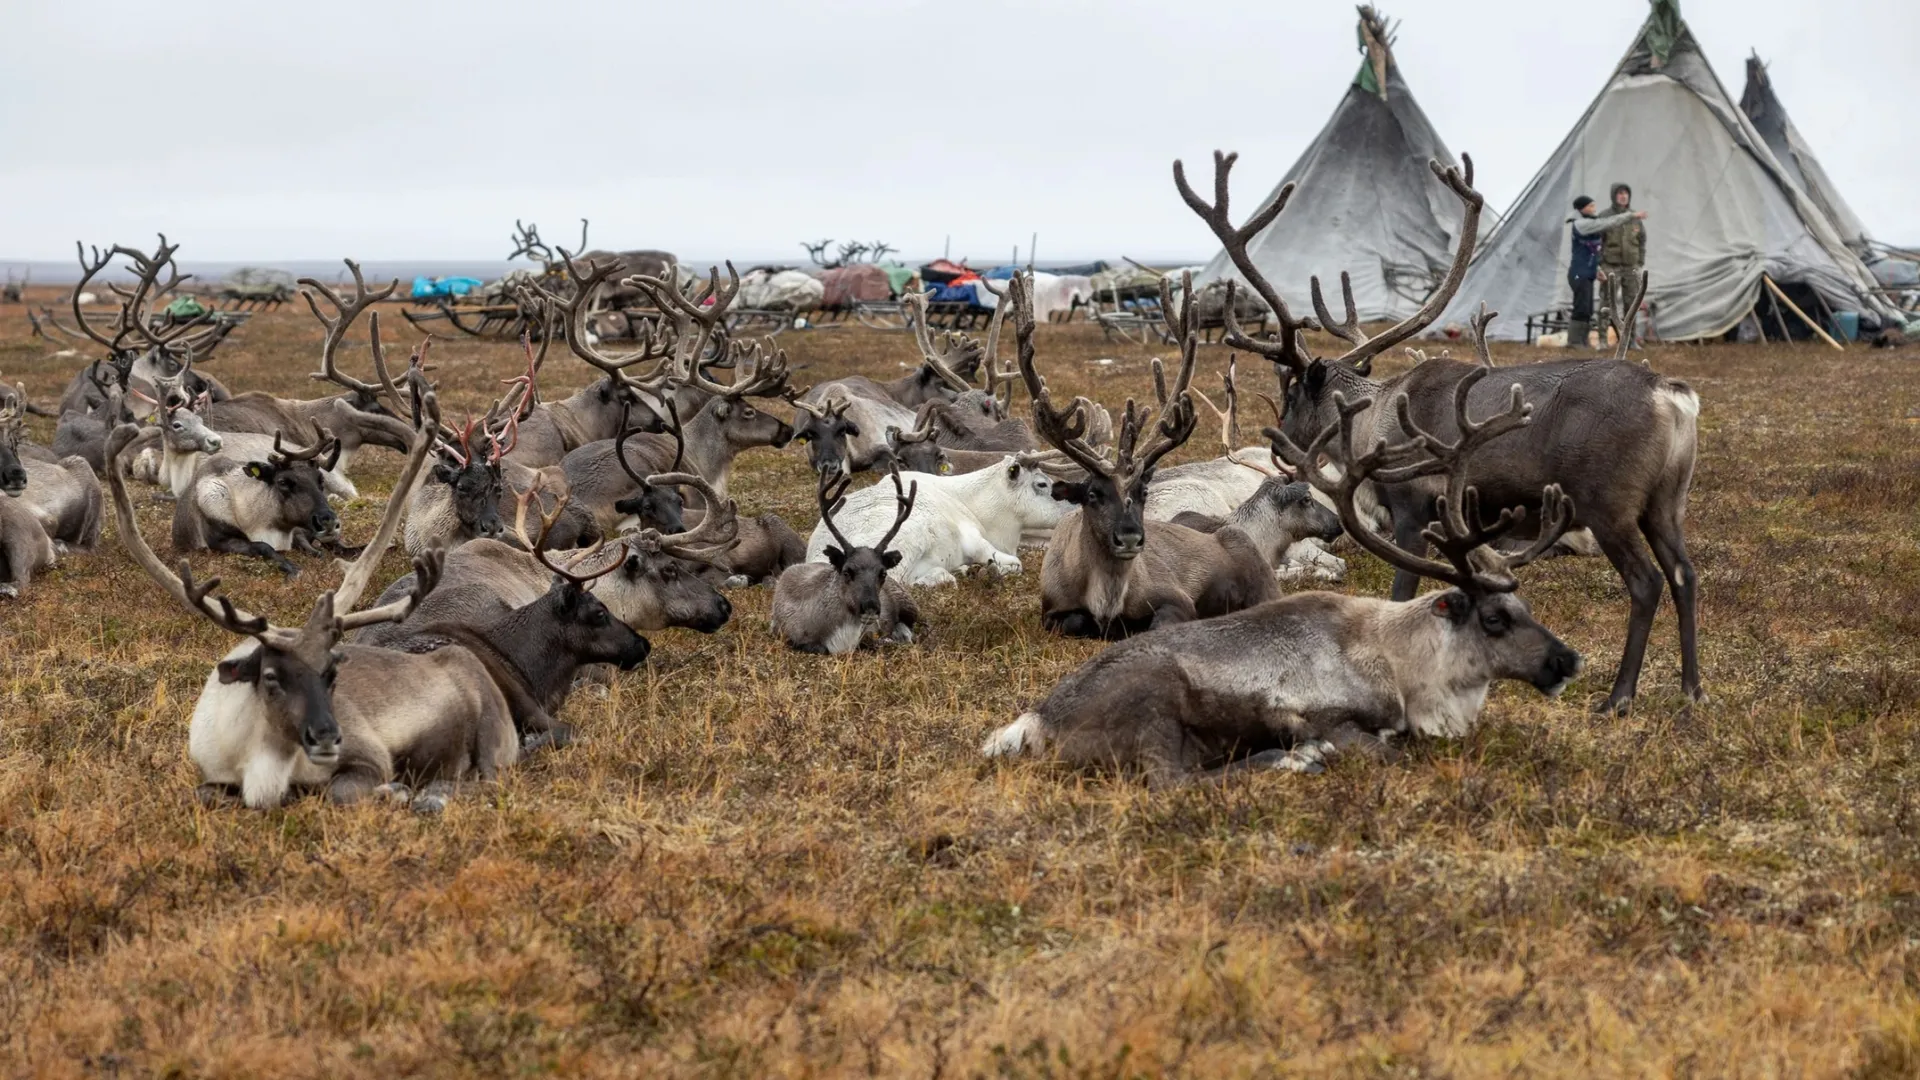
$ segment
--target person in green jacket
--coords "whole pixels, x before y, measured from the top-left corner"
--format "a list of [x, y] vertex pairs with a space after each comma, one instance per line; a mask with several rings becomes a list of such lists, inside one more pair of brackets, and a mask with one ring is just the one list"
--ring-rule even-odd
[[1632, 189], [1626, 183], [1616, 183], [1611, 190], [1611, 204], [1602, 218], [1631, 217], [1631, 222], [1620, 228], [1610, 228], [1605, 231], [1600, 263], [1599, 279], [1601, 292], [1602, 343], [1607, 326], [1613, 327], [1616, 335], [1624, 332], [1627, 314], [1626, 307], [1631, 301], [1644, 267], [1646, 246], [1645, 211], [1631, 208]]

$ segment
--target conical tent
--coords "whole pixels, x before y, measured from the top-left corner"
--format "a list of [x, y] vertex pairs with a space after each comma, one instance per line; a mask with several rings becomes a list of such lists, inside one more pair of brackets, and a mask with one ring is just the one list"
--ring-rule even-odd
[[1822, 212], [1798, 187], [1721, 85], [1678, 12], [1677, 0], [1653, 0], [1653, 11], [1608, 83], [1479, 251], [1438, 326], [1463, 325], [1482, 302], [1504, 316], [1491, 326], [1489, 336], [1508, 340], [1524, 338], [1526, 316], [1567, 307], [1572, 201], [1584, 193], [1604, 203], [1614, 182], [1631, 185], [1635, 208], [1648, 211], [1646, 263], [1655, 331], [1669, 341], [1725, 334], [1751, 311], [1763, 288], [1761, 276], [1809, 287], [1832, 309], [1858, 312], [1869, 327], [1898, 316], [1871, 292], [1874, 280]]
[[[1362, 7], [1359, 34], [1365, 60], [1333, 116], [1267, 199], [1269, 204], [1289, 182], [1299, 186], [1283, 214], [1248, 244], [1249, 255], [1290, 306], [1307, 306], [1311, 276], [1336, 277], [1342, 269], [1351, 273], [1356, 306], [1363, 321], [1397, 320], [1413, 313], [1449, 266], [1460, 203], [1427, 166], [1431, 159], [1450, 166], [1456, 162], [1414, 99], [1393, 58], [1387, 28], [1372, 8]], [[1223, 251], [1205, 266], [1198, 283], [1240, 277]]]
[[1775, 94], [1765, 65], [1756, 54], [1747, 60], [1747, 80], [1740, 102], [1741, 109], [1784, 170], [1823, 213], [1845, 243], [1863, 256], [1869, 251], [1869, 240], [1863, 224], [1843, 198], [1793, 123]]

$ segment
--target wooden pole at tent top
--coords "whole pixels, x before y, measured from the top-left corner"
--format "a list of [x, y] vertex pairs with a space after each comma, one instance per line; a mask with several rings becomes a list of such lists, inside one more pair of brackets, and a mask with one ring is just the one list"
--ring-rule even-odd
[[1785, 294], [1781, 288], [1767, 275], [1763, 273], [1762, 280], [1778, 300], [1797, 316], [1817, 335], [1835, 349], [1844, 352], [1846, 348], [1825, 331]]

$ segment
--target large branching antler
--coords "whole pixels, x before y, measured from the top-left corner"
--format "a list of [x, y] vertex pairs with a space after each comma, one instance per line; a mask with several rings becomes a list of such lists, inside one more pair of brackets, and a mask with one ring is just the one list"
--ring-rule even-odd
[[1372, 359], [1426, 329], [1448, 305], [1461, 284], [1476, 247], [1479, 222], [1485, 199], [1473, 186], [1473, 163], [1470, 155], [1462, 154], [1463, 169], [1428, 161], [1429, 168], [1462, 203], [1462, 215], [1454, 257], [1447, 274], [1417, 311], [1375, 337], [1361, 331], [1348, 273], [1342, 271], [1341, 280], [1345, 319], [1336, 324], [1328, 312], [1317, 276], [1311, 280], [1312, 301], [1321, 326], [1353, 347], [1332, 362], [1343, 362], [1365, 373], [1370, 371]]
[[665, 534], [647, 528], [632, 539], [655, 550], [692, 561], [709, 563], [738, 544], [738, 507], [732, 500], [722, 498], [706, 479], [693, 473], [676, 471], [657, 474], [645, 478], [644, 483], [653, 486], [693, 487], [702, 497], [705, 507], [700, 522], [691, 529], [679, 533]]
[[1031, 298], [1022, 275], [1016, 273], [1010, 284], [1006, 302], [1012, 306], [1016, 341], [1017, 365], [1030, 397], [1030, 413], [1035, 433], [1086, 471], [1118, 481], [1117, 468], [1086, 441], [1089, 405], [1077, 397], [1064, 411], [1053, 406], [1048, 388], [1035, 367], [1034, 324]]
[[[231, 329], [234, 323], [216, 319], [211, 311], [159, 330], [152, 308], [155, 299], [173, 292], [193, 275], [180, 273], [174, 257], [179, 245], [169, 244], [162, 233], [153, 255], [118, 243], [104, 252], [75, 244], [83, 275], [70, 294], [70, 306], [82, 332], [96, 343], [106, 347], [111, 357], [120, 358], [131, 348], [135, 351], [150, 350], [165, 355], [181, 352], [208, 354]], [[107, 336], [95, 327], [82, 310], [80, 299], [89, 284], [120, 255], [131, 260], [137, 279], [131, 288], [108, 282], [105, 287], [120, 300], [120, 311]], [[160, 282], [161, 272], [167, 272], [167, 281]]]
[[561, 249], [565, 273], [573, 288], [567, 296], [537, 285], [533, 291], [549, 309], [564, 313], [565, 336], [574, 355], [605, 374], [614, 384], [655, 392], [672, 374], [673, 340], [665, 331], [664, 322], [642, 326], [638, 336], [639, 348], [623, 354], [606, 354], [593, 344], [590, 321], [598, 288], [623, 269], [616, 259], [601, 263], [586, 261], [583, 271], [571, 254]]
[[1210, 204], [1189, 186], [1182, 161], [1173, 164], [1175, 183], [1184, 201], [1213, 231], [1244, 281], [1274, 314], [1280, 327], [1274, 340], [1256, 340], [1242, 333], [1234, 320], [1234, 283], [1229, 282], [1225, 304], [1226, 344], [1261, 355], [1289, 373], [1303, 371], [1309, 360], [1299, 340], [1300, 331], [1314, 327], [1312, 319], [1295, 319], [1278, 292], [1250, 256], [1247, 245], [1282, 214], [1296, 187], [1289, 182], [1273, 198], [1241, 226], [1233, 226], [1229, 210], [1230, 174], [1238, 153], [1214, 152], [1214, 201]]
[[[1456, 384], [1454, 402], [1459, 437], [1450, 443], [1420, 428], [1412, 419], [1410, 401], [1404, 393], [1394, 399], [1399, 426], [1408, 437], [1394, 444], [1376, 436], [1363, 452], [1355, 419], [1374, 405], [1372, 398], [1349, 402], [1343, 393], [1333, 395], [1337, 417], [1302, 448], [1277, 427], [1263, 429], [1275, 452], [1301, 477], [1332, 498], [1346, 532], [1361, 546], [1396, 568], [1475, 592], [1504, 592], [1518, 587], [1512, 572], [1539, 557], [1572, 525], [1574, 506], [1557, 485], [1549, 485], [1542, 494], [1541, 527], [1533, 545], [1515, 557], [1495, 554], [1492, 546], [1526, 519], [1525, 508], [1506, 508], [1490, 523], [1481, 516], [1478, 489], [1467, 484], [1467, 464], [1473, 453], [1490, 441], [1530, 423], [1531, 411], [1516, 383], [1506, 410], [1481, 422], [1471, 420], [1468, 403], [1471, 390], [1491, 369], [1477, 366]], [[1436, 501], [1439, 519], [1424, 530], [1423, 538], [1444, 556], [1444, 562], [1407, 551], [1375, 531], [1354, 506], [1357, 493], [1368, 482], [1391, 485], [1439, 474], [1447, 476], [1447, 492]], [[1333, 459], [1336, 468], [1327, 471], [1318, 464], [1323, 456]]]
[[[358, 394], [377, 399], [385, 389], [380, 384], [364, 382], [339, 370], [337, 363], [337, 351], [348, 330], [361, 313], [392, 296], [400, 284], [396, 277], [381, 289], [369, 290], [359, 266], [353, 259], [344, 259], [344, 263], [353, 279], [354, 294], [351, 299], [344, 298], [331, 287], [312, 277], [298, 279], [300, 294], [325, 330], [321, 350], [321, 370], [310, 374], [311, 380], [332, 382]], [[332, 309], [332, 316], [321, 311], [319, 299], [324, 299]]]
[[[970, 336], [956, 331], [944, 331], [936, 339], [931, 330], [927, 315], [926, 294], [909, 291], [902, 298], [924, 362], [945, 383], [957, 392], [964, 393], [974, 389], [970, 381], [959, 373], [958, 367], [979, 363], [982, 352], [981, 345]], [[1001, 316], [996, 308], [996, 321]]]

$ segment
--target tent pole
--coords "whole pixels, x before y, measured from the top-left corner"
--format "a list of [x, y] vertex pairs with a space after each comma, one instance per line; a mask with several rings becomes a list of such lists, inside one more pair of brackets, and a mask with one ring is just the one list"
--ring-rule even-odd
[[1791, 346], [1792, 340], [1779, 302], [1770, 292], [1767, 297], [1781, 335], [1781, 339], [1784, 344]]
[[1824, 341], [1837, 350], [1844, 352], [1845, 348], [1788, 298], [1776, 283], [1767, 275], [1763, 274], [1763, 281], [1779, 301], [1784, 304]]

